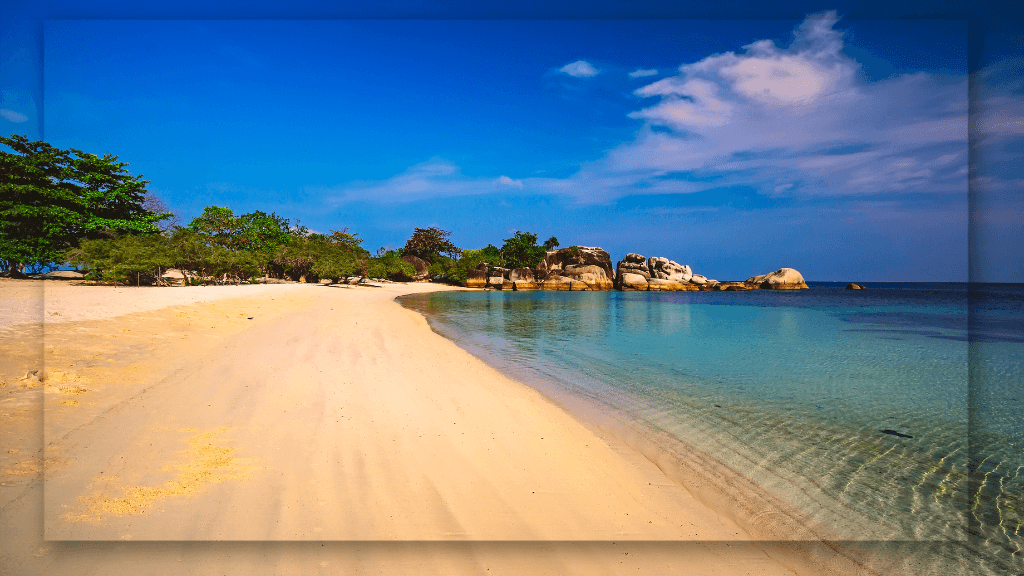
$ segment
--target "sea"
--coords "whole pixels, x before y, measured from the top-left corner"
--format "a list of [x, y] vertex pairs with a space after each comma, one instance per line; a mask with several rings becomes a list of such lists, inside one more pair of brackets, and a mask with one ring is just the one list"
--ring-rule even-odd
[[[542, 392], [585, 420], [614, 424], [604, 427], [626, 437], [645, 439], [644, 448], [668, 470], [674, 462], [694, 462], [685, 452], [699, 452], [798, 513], [795, 517], [832, 541], [931, 543], [902, 561], [912, 571], [931, 574], [1024, 574], [1024, 284], [908, 283], [866, 283], [866, 290], [846, 290], [845, 283], [809, 282], [809, 290], [725, 292], [568, 292], [451, 291], [403, 296], [398, 302], [425, 315], [434, 330], [511, 377]], [[786, 539], [786, 533], [768, 533], [767, 539]]]

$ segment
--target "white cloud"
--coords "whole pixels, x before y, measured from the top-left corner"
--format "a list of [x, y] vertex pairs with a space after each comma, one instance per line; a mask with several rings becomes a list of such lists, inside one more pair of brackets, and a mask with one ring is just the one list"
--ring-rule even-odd
[[[636, 89], [634, 95], [657, 101], [628, 115], [646, 122], [634, 140], [622, 144], [569, 179], [587, 186], [563, 185], [563, 190], [585, 189], [580, 201], [602, 202], [630, 194], [679, 193], [726, 185], [748, 185], [768, 195], [839, 195], [902, 192], [966, 192], [967, 132], [967, 78], [915, 73], [868, 83], [859, 77], [860, 65], [842, 52], [843, 33], [833, 28], [837, 20], [834, 12], [809, 17], [796, 29], [791, 45], [782, 49], [767, 39], [747, 45], [742, 53], [715, 54], [679, 67], [677, 74]], [[990, 114], [994, 131], [1014, 132], [1019, 126], [1016, 113]]]
[[654, 69], [638, 69], [634, 71], [627, 74], [632, 78], [638, 78], [645, 77], [654, 76], [658, 74], [658, 70]]
[[502, 174], [496, 181], [497, 186], [508, 187], [520, 189], [524, 188], [522, 180], [516, 180]]
[[573, 77], [593, 77], [600, 72], [591, 65], [591, 64], [583, 60], [581, 60], [567, 64], [558, 70]]
[[19, 123], [24, 122], [28, 120], [28, 116], [18, 112], [8, 109], [0, 109], [0, 116], [12, 122]]
[[425, 162], [412, 166], [403, 172], [385, 180], [375, 181], [355, 181], [328, 189], [309, 189], [308, 192], [328, 198], [332, 204], [341, 204], [353, 201], [363, 201], [379, 203], [396, 203], [438, 198], [495, 193], [495, 186], [522, 188], [524, 182], [504, 176], [497, 178], [474, 178], [463, 175], [459, 167], [443, 159], [434, 158]]
[[[769, 196], [844, 196], [894, 193], [965, 193], [967, 189], [968, 116], [967, 79], [965, 75], [907, 74], [870, 82], [859, 76], [860, 65], [843, 53], [843, 32], [834, 29], [837, 18], [832, 12], [809, 17], [798, 27], [788, 48], [763, 40], [747, 45], [741, 53], [715, 54], [679, 67], [677, 74], [647, 84], [633, 92], [643, 102], [654, 101], [629, 115], [644, 122], [635, 136], [563, 179], [538, 175], [517, 181], [507, 177], [478, 179], [462, 176], [456, 167], [443, 163], [416, 166], [382, 183], [347, 186], [345, 194], [386, 199], [492, 193], [496, 186], [575, 198], [579, 203], [601, 203], [636, 194], [680, 194], [730, 186], [749, 186]], [[993, 137], [1020, 137], [1024, 107], [1016, 94], [992, 93], [986, 113], [974, 120]], [[593, 70], [581, 60], [562, 68], [562, 72]]]

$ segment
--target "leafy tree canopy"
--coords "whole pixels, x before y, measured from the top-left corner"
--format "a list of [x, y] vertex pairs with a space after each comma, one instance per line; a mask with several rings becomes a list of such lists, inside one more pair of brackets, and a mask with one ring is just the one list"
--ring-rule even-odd
[[424, 229], [415, 227], [414, 232], [402, 250], [403, 254], [416, 256], [430, 263], [434, 262], [442, 255], [457, 259], [463, 251], [455, 246], [449, 239], [451, 232], [434, 227]]
[[511, 268], [534, 267], [544, 258], [546, 247], [536, 245], [537, 235], [532, 233], [516, 231], [512, 238], [505, 239], [504, 244], [501, 249], [501, 254], [507, 267]]
[[11, 152], [0, 150], [0, 266], [4, 271], [19, 273], [25, 268], [44, 268], [63, 261], [63, 254], [86, 238], [159, 233], [156, 223], [172, 214], [154, 212], [145, 208], [147, 182], [125, 171], [127, 163], [119, 162], [117, 156], [107, 154], [101, 157], [74, 149], [62, 150], [40, 141], [31, 142], [25, 136], [13, 135], [0, 140]]

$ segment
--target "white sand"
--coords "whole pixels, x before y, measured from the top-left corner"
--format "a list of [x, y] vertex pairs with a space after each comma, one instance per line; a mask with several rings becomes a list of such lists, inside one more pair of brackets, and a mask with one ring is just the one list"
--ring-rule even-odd
[[[443, 288], [420, 284], [362, 288], [285, 285], [206, 288], [114, 289], [47, 283], [46, 313], [64, 321], [91, 318], [93, 323], [69, 324], [67, 330], [82, 331], [82, 352], [55, 351], [46, 367], [64, 386], [46, 382], [46, 477], [7, 471], [1, 491], [0, 533], [13, 534], [0, 549], [8, 574], [136, 573], [261, 574], [357, 573], [518, 574], [774, 574], [851, 573], [854, 567], [819, 544], [754, 544], [733, 520], [709, 508], [641, 456], [613, 438], [596, 434], [533, 390], [507, 378], [430, 330], [424, 318], [392, 301], [397, 294]], [[70, 540], [182, 540], [283, 541], [250, 546], [244, 542], [130, 544], [49, 542]], [[140, 310], [155, 322], [194, 321], [194, 327], [140, 334]], [[85, 344], [108, 337], [119, 361], [108, 366]], [[389, 541], [393, 543], [306, 545], [288, 541]], [[219, 299], [199, 307], [158, 310], [161, 306]], [[27, 453], [43, 439], [10, 440]], [[1, 283], [0, 295], [14, 301], [25, 296]], [[73, 405], [63, 394], [77, 381]], [[31, 434], [11, 424], [9, 437]], [[224, 322], [206, 327], [217, 314]]]

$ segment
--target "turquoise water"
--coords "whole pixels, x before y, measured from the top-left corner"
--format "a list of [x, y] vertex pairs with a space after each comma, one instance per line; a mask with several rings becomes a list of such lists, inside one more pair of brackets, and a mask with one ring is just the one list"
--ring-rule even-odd
[[796, 294], [770, 291], [647, 293], [625, 292], [449, 292], [404, 296], [400, 302], [425, 314], [434, 329], [502, 370], [571, 406], [576, 400], [651, 438], [660, 438], [661, 450], [680, 452], [682, 445], [699, 448], [800, 511], [841, 540], [947, 542], [909, 563], [921, 570], [973, 574], [1022, 573], [1024, 448], [1024, 290], [1019, 286], [972, 286], [953, 284], [877, 284], [864, 291], [845, 291], [838, 285], [818, 283]]

